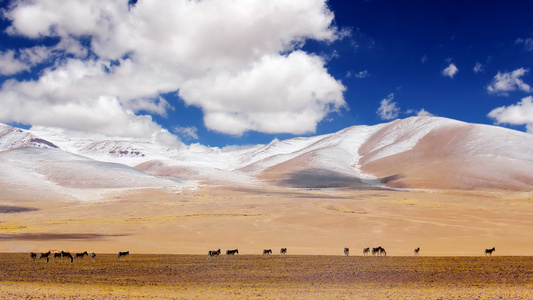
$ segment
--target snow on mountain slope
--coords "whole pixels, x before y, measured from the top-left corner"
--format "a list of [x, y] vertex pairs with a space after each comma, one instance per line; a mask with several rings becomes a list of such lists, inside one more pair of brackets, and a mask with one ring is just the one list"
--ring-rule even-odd
[[174, 150], [174, 149], [146, 142], [119, 140], [96, 140], [81, 138], [72, 138], [61, 133], [38, 130], [32, 130], [31, 132], [42, 139], [53, 142], [60, 149], [67, 152], [80, 155], [101, 161], [121, 163], [129, 166], [133, 166], [145, 161], [152, 159], [161, 159], [168, 158], [167, 152]]
[[[388, 186], [394, 187], [448, 189], [477, 189], [481, 188], [530, 191], [533, 186], [533, 135], [493, 126], [471, 124], [445, 119], [433, 118], [412, 118], [391, 122], [360, 147], [359, 152], [361, 156], [359, 163], [363, 171], [385, 179]], [[423, 131], [424, 135], [418, 135], [417, 131]], [[395, 138], [391, 139], [391, 133]]]
[[369, 141], [362, 146], [359, 152], [365, 156], [365, 163], [370, 161], [408, 151], [415, 147], [421, 138], [433, 131], [439, 128], [458, 125], [460, 122], [444, 118], [428, 117], [419, 117], [417, 118], [409, 118], [402, 120], [394, 121], [383, 126], [379, 130], [374, 133]]
[[50, 142], [44, 139], [38, 137], [27, 131], [9, 126], [8, 125], [0, 124], [0, 151], [17, 148], [26, 147], [49, 148], [58, 148], [57, 146]]
[[150, 176], [132, 168], [120, 164], [96, 161], [88, 158], [55, 149], [43, 149], [31, 147], [25, 147], [0, 152], [0, 172], [2, 182], [25, 186], [25, 185], [50, 189], [57, 187], [62, 187], [86, 189], [119, 188], [148, 187], [159, 187], [178, 186], [179, 182]]
[[293, 148], [291, 152], [267, 158], [253, 164], [255, 168], [264, 170], [259, 177], [263, 180], [288, 186], [321, 188], [326, 187], [347, 187], [358, 188], [372, 184], [378, 184], [373, 176], [361, 172], [357, 163], [360, 158], [358, 152], [359, 146], [367, 140], [380, 126], [369, 127], [365, 126], [355, 126], [340, 131], [336, 133], [315, 137], [307, 143], [300, 143], [301, 148]]
[[135, 187], [141, 184], [151, 186], [168, 186], [186, 180], [205, 180], [212, 183], [251, 184], [258, 181], [263, 183], [294, 187], [325, 187], [372, 188], [385, 185], [391, 187], [457, 189], [479, 189], [488, 188], [522, 190], [533, 190], [533, 135], [493, 126], [472, 124], [436, 117], [414, 117], [373, 126], [353, 126], [337, 132], [320, 136], [295, 138], [281, 141], [275, 140], [268, 144], [244, 147], [211, 148], [196, 144], [172, 148], [144, 142], [78, 139], [51, 132], [21, 130], [4, 125], [0, 126], [0, 183], [12, 178], [22, 178], [24, 173], [29, 173], [25, 184], [41, 180], [48, 184], [83, 188], [100, 187]]

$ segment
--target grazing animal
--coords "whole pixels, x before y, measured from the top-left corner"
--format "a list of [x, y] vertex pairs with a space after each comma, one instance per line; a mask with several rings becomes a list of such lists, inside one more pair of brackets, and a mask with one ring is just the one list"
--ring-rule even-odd
[[363, 251], [363, 255], [365, 255], [366, 256], [369, 252], [370, 254], [370, 248], [368, 247], [366, 248], [364, 248]]
[[349, 248], [345, 247], [344, 250], [344, 254], [345, 256], [349, 256]]
[[418, 248], [414, 249], [414, 256], [418, 256], [420, 251], [420, 250], [419, 246]]
[[385, 249], [380, 246], [379, 247], [373, 248], [372, 249], [372, 255], [375, 256], [375, 255], [382, 256], [380, 255], [386, 256], [386, 252]]
[[34, 262], [35, 262], [37, 258], [37, 254], [33, 252], [31, 252], [30, 255], [30, 260]]
[[38, 259], [46, 258], [48, 264], [49, 260], [49, 257], [51, 253], [51, 251], [47, 251], [49, 252], [43, 253], [40, 254], [40, 258]]
[[280, 254], [281, 256], [285, 256], [287, 252], [287, 248], [281, 248], [280, 250]]
[[494, 247], [490, 249], [486, 249], [485, 251], [485, 255], [490, 257], [495, 250], [495, 247]]
[[214, 257], [218, 258], [219, 254], [220, 256], [221, 250], [219, 249], [217, 250], [210, 250], [208, 253], [208, 258], [212, 258]]
[[124, 251], [126, 252], [118, 252], [118, 259], [122, 258], [120, 257], [125, 257], [129, 255], [129, 251]]
[[88, 254], [86, 250], [85, 252], [81, 253], [76, 253], [75, 257], [77, 258], [75, 259], [79, 258], [83, 259], [85, 257], [83, 256], [88, 256]]
[[91, 259], [94, 260], [96, 258], [96, 254], [94, 253], [91, 254]]
[[264, 249], [263, 252], [263, 256], [272, 254], [272, 250], [270, 249]]
[[63, 258], [64, 257], [69, 258], [71, 259], [71, 263], [73, 263], [74, 257], [68, 252], [63, 252], [63, 250], [61, 254]]
[[62, 253], [58, 252], [55, 252], [53, 258], [54, 256], [54, 261], [56, 258], [60, 258], [61, 260], [62, 256]]
[[226, 256], [230, 255], [234, 256], [234, 255], [239, 253], [238, 250], [239, 249], [236, 249], [232, 250], [227, 250], [226, 252]]

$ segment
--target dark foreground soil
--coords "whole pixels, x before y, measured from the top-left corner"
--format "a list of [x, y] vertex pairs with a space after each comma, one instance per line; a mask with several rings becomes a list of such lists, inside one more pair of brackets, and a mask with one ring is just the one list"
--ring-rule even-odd
[[138, 298], [161, 299], [325, 299], [533, 299], [533, 257], [399, 257], [281, 256], [277, 255], [266, 257], [247, 255], [209, 259], [205, 256], [191, 255], [131, 255], [119, 260], [116, 255], [97, 254], [96, 260], [87, 257], [73, 261], [56, 259], [31, 261], [28, 254], [0, 254], [0, 299], [121, 299]]

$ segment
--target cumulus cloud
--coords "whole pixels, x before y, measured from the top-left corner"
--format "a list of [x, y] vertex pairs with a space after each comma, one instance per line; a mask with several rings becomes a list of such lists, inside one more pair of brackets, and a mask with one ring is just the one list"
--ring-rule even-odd
[[210, 76], [188, 81], [182, 87], [179, 92], [180, 97], [187, 99], [188, 103], [194, 105], [202, 107], [205, 115], [205, 124], [214, 130], [235, 135], [239, 135], [248, 129], [267, 133], [288, 132], [300, 134], [314, 131], [317, 123], [331, 112], [337, 111], [345, 105], [342, 95], [344, 89], [343, 85], [328, 74], [324, 67], [324, 60], [317, 56], [313, 56], [300, 51], [295, 51], [286, 56], [278, 54], [264, 57], [249, 68], [237, 73], [231, 72], [220, 72], [215, 76]]
[[15, 58], [15, 51], [11, 50], [9, 50], [5, 52], [0, 52], [0, 74], [3, 75], [10, 75], [18, 73], [22, 71], [26, 71], [30, 69], [28, 65]]
[[422, 109], [416, 112], [416, 115], [420, 117], [424, 117], [424, 116], [426, 117], [433, 116], [435, 115], [427, 111], [423, 108]]
[[[32, 39], [51, 37], [58, 40], [58, 44], [17, 50], [18, 56], [13, 52], [4, 52], [1, 57], [15, 66], [1, 69], [2, 74], [13, 74], [37, 65], [44, 70], [37, 79], [24, 81], [10, 79], [4, 82], [0, 91], [0, 122], [14, 122], [129, 137], [152, 139], [154, 135], [171, 134], [151, 119], [151, 114], [165, 115], [173, 106], [160, 95], [177, 91], [185, 104], [200, 107], [204, 113], [204, 123], [209, 129], [228, 134], [239, 135], [250, 130], [272, 133], [284, 132], [296, 134], [315, 131], [317, 123], [330, 113], [337, 111], [346, 105], [343, 96], [344, 86], [330, 75], [322, 58], [299, 50], [308, 39], [331, 42], [344, 34], [332, 25], [333, 17], [324, 0], [287, 1], [283, 0], [245, 2], [234, 0], [174, 1], [139, 1], [133, 5], [128, 5], [128, 1], [95, 0], [91, 1], [19, 0], [4, 13], [4, 17], [12, 22], [7, 30], [9, 34]], [[70, 117], [58, 118], [57, 112], [66, 115], [66, 111], [77, 111], [75, 123]]]
[[378, 116], [383, 120], [390, 120], [395, 119], [398, 117], [400, 110], [396, 102], [393, 102], [394, 97], [394, 93], [392, 93], [387, 96], [387, 98], [382, 99], [380, 103], [380, 106], [377, 111]]
[[196, 140], [199, 138], [197, 133], [198, 129], [197, 128], [193, 126], [187, 127], [182, 127], [176, 126], [175, 128], [174, 126], [174, 131], [180, 136], [185, 138], [186, 139], [192, 139]]
[[499, 107], [489, 112], [488, 116], [493, 119], [499, 124], [526, 125], [529, 133], [533, 133], [533, 96], [529, 96], [524, 98], [516, 104], [508, 106]]
[[492, 94], [508, 96], [509, 92], [513, 91], [520, 90], [524, 92], [531, 92], [532, 90], [531, 86], [524, 82], [521, 78], [523, 76], [529, 71], [528, 69], [520, 68], [519, 69], [509, 72], [502, 73], [500, 72], [495, 76], [490, 84], [487, 88], [487, 91]]
[[447, 77], [453, 78], [455, 74], [459, 71], [455, 64], [451, 63], [450, 64], [450, 65], [443, 70], [442, 73], [445, 76], [449, 76]]
[[409, 115], [414, 115], [418, 117], [428, 117], [433, 116], [435, 115], [427, 111], [423, 108], [419, 110], [413, 109], [408, 109], [405, 113]]

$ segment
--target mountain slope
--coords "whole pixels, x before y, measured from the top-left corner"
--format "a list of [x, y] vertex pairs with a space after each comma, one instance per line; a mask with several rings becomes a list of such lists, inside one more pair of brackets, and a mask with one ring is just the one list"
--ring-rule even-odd
[[414, 117], [373, 126], [353, 126], [332, 134], [279, 141], [275, 140], [268, 144], [244, 147], [211, 148], [195, 144], [176, 148], [170, 148], [144, 142], [79, 139], [49, 132], [23, 130], [0, 124], [0, 183], [29, 185], [38, 182], [51, 188], [55, 186], [75, 188], [127, 188], [145, 186], [172, 186], [191, 180], [220, 184], [267, 184], [301, 188], [320, 188], [337, 187], [359, 189], [390, 187], [398, 188], [459, 189], [495, 189], [529, 191], [533, 188], [533, 135], [493, 126], [471, 124], [438, 117]]
[[44, 148], [26, 147], [17, 148], [0, 152], [0, 175], [2, 183], [24, 187], [39, 188], [43, 190], [56, 190], [64, 188], [91, 189], [122, 188], [147, 187], [158, 187], [177, 186], [178, 182], [166, 179], [154, 177], [127, 166], [115, 163], [101, 162], [77, 155], [68, 153], [61, 150]]
[[2, 124], [0, 124], [0, 151], [12, 149], [25, 147], [48, 148], [57, 149], [58, 147], [51, 142], [44, 139], [38, 137], [28, 131]]
[[482, 188], [531, 191], [533, 184], [533, 135], [493, 126], [471, 124], [436, 118], [410, 118], [410, 119], [394, 121], [377, 132], [365, 143], [360, 148], [359, 152], [361, 156], [359, 163], [363, 171], [381, 178], [387, 178], [386, 182], [387, 186], [405, 188], [458, 189], [478, 189]]

